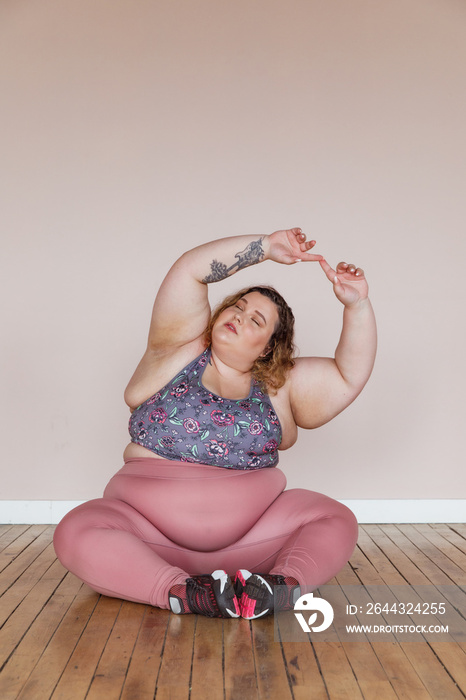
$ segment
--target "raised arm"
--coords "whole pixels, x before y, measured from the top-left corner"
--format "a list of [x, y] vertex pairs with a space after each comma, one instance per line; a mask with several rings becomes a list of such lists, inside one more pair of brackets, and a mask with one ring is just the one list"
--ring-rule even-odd
[[368, 297], [368, 285], [362, 270], [346, 263], [339, 263], [336, 271], [323, 259], [320, 263], [327, 277], [333, 284], [335, 295], [344, 306], [342, 331], [334, 358], [306, 358], [298, 359], [292, 371], [290, 381], [290, 399], [292, 409], [297, 425], [304, 428], [315, 428], [329, 421], [347, 407], [360, 393], [370, 377], [375, 360], [377, 340], [376, 324], [372, 306]]
[[268, 259], [285, 264], [291, 264], [301, 260], [321, 260], [322, 256], [309, 253], [316, 241], [307, 242], [300, 229], [295, 228], [276, 232], [265, 236], [239, 236], [214, 240], [187, 251], [172, 266], [160, 287], [154, 303], [147, 346], [146, 350], [125, 391], [125, 401], [131, 407], [137, 406], [151, 394], [162, 380], [161, 371], [164, 366], [169, 374], [173, 364], [173, 370], [192, 353], [202, 351], [203, 334], [210, 319], [210, 308], [207, 291], [207, 284], [220, 281], [245, 268]]
[[154, 303], [148, 343], [149, 348], [158, 349], [186, 344], [202, 336], [210, 317], [210, 309], [207, 292], [207, 285], [224, 279], [246, 267], [257, 264], [268, 259], [287, 264], [295, 263], [298, 259], [311, 260], [320, 260], [323, 256], [307, 253], [315, 245], [315, 241], [306, 242], [306, 238], [299, 228], [274, 232], [267, 236], [238, 236], [214, 240], [186, 252], [177, 260], [168, 273], [161, 286]]

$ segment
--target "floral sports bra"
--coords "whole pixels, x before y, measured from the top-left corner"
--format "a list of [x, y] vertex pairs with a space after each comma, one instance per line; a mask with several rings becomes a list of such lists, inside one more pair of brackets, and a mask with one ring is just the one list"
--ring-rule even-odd
[[203, 353], [189, 364], [164, 387], [134, 410], [129, 421], [129, 430], [132, 442], [140, 445], [167, 459], [199, 463], [233, 469], [250, 470], [276, 466], [278, 462], [278, 447], [282, 438], [280, 423], [267, 394], [262, 391], [258, 382], [253, 378], [249, 395], [246, 399], [234, 400], [220, 397], [207, 390], [202, 383], [202, 375], [211, 355], [209, 347]]

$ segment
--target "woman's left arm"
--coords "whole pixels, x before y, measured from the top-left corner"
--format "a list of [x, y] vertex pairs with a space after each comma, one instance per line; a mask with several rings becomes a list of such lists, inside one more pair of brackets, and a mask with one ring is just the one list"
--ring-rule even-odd
[[333, 358], [306, 358], [298, 359], [290, 375], [290, 400], [293, 413], [297, 425], [304, 428], [315, 428], [327, 422], [344, 410], [360, 393], [370, 377], [375, 360], [377, 341], [376, 323], [373, 310], [368, 295], [368, 285], [363, 270], [347, 263], [340, 263], [335, 272], [325, 260], [321, 260], [320, 264], [328, 279], [332, 282], [335, 295], [344, 306], [342, 333]]

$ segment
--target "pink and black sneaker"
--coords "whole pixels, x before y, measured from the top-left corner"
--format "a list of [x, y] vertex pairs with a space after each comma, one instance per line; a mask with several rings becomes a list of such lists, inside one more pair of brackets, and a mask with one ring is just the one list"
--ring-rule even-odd
[[210, 575], [199, 575], [186, 578], [186, 584], [175, 585], [171, 588], [169, 594], [169, 603], [171, 611], [177, 614], [192, 613], [203, 615], [208, 617], [237, 618], [241, 616], [238, 599], [230, 579], [225, 570], [216, 570]]
[[242, 617], [246, 619], [254, 619], [273, 614], [278, 611], [292, 609], [296, 601], [300, 596], [300, 587], [295, 578], [278, 575], [252, 573], [245, 569], [236, 571], [234, 586]]

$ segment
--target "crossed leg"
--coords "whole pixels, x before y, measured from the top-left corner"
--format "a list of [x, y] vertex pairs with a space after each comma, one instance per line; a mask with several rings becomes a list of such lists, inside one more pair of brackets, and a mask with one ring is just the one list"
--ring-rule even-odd
[[[303, 593], [310, 591], [332, 578], [350, 558], [357, 539], [357, 522], [350, 510], [338, 502], [321, 494], [303, 489], [291, 489], [281, 493], [262, 514], [244, 536], [224, 548], [211, 551], [197, 551], [195, 541], [190, 548], [174, 543], [157, 526], [155, 512], [152, 523], [128, 503], [112, 498], [96, 499], [79, 506], [65, 516], [56, 529], [54, 543], [57, 555], [63, 565], [98, 592], [111, 596], [149, 604], [162, 608], [168, 608], [168, 592], [173, 585], [183, 583], [188, 576], [224, 569], [232, 576], [239, 567], [262, 573], [275, 573], [293, 577], [299, 582]], [[173, 518], [183, 518], [183, 513], [173, 513]]]

